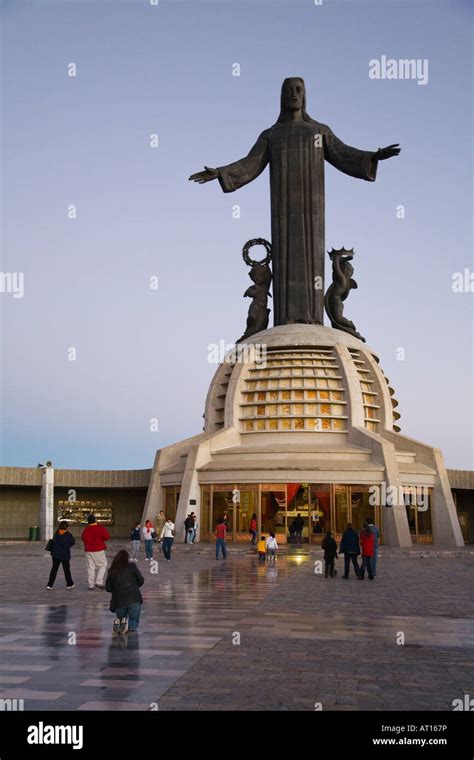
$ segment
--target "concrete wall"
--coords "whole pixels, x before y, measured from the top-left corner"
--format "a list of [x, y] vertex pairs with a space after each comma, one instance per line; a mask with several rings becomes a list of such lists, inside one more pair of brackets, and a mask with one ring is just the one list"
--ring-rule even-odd
[[39, 526], [40, 504], [40, 485], [32, 487], [18, 486], [0, 486], [0, 539], [20, 539], [24, 540], [28, 538], [29, 526]]
[[[40, 487], [0, 486], [0, 539], [28, 540], [29, 526], [40, 526]], [[134, 523], [140, 520], [145, 503], [147, 492], [146, 488], [134, 489], [130, 488], [88, 489], [81, 488], [77, 495], [79, 500], [104, 500], [111, 501], [114, 514], [114, 526], [106, 526], [113, 538], [127, 538]], [[54, 492], [54, 522], [55, 528], [58, 512], [58, 501], [67, 499], [69, 489], [55, 487]], [[77, 540], [85, 526], [81, 525], [71, 526], [71, 531]]]

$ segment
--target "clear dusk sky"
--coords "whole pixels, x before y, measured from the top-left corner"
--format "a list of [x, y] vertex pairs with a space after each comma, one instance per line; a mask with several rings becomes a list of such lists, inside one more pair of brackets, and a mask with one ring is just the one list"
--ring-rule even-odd
[[[216, 366], [208, 362], [208, 345], [233, 342], [244, 330], [249, 300], [241, 297], [250, 283], [240, 252], [248, 238], [271, 236], [268, 169], [254, 182], [233, 194], [223, 194], [217, 182], [199, 186], [186, 180], [205, 165], [220, 166], [246, 155], [261, 131], [276, 122], [282, 78], [297, 75], [306, 79], [308, 114], [325, 123], [345, 142], [370, 151], [399, 141], [402, 154], [380, 164], [376, 183], [354, 180], [326, 165], [326, 248], [355, 247], [355, 276], [360, 286], [350, 297], [346, 311], [378, 355], [399, 399], [402, 433], [443, 449], [448, 468], [473, 468], [473, 292], [452, 292], [453, 273], [472, 271], [472, 8], [470, 0], [394, 2], [286, 0], [218, 1], [80, 0], [28, 2], [0, 1], [2, 32], [2, 272], [24, 272], [24, 297], [0, 292], [2, 324], [2, 465], [32, 466], [51, 458], [56, 466], [99, 469], [151, 467], [156, 449], [201, 431], [206, 392]], [[382, 58], [428, 60], [428, 83], [419, 85], [415, 79], [369, 79], [369, 60]], [[70, 205], [76, 205], [77, 219], [67, 218]], [[158, 418], [159, 432], [149, 430], [152, 418]], [[150, 147], [150, 135], [157, 133], [158, 148]], [[149, 289], [151, 277], [158, 277], [158, 290]], [[67, 76], [70, 63], [76, 64], [76, 77]], [[240, 219], [233, 218], [234, 204], [240, 205]], [[404, 219], [396, 218], [399, 205], [404, 206]]]

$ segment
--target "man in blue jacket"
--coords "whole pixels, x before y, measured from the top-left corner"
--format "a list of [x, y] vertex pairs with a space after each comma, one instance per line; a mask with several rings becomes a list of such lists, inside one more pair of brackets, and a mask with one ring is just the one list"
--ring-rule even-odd
[[343, 579], [349, 579], [350, 562], [352, 562], [356, 576], [359, 577], [360, 571], [357, 558], [360, 553], [359, 537], [357, 533], [353, 528], [351, 523], [349, 523], [344, 533], [343, 533], [340, 545], [339, 554], [344, 554], [344, 572]]
[[52, 589], [54, 584], [59, 567], [62, 564], [67, 587], [69, 589], [75, 588], [70, 569], [71, 547], [75, 544], [75, 539], [68, 530], [68, 524], [65, 520], [60, 522], [57, 530], [52, 539], [51, 552], [52, 562], [52, 566], [47, 586], [47, 589]]

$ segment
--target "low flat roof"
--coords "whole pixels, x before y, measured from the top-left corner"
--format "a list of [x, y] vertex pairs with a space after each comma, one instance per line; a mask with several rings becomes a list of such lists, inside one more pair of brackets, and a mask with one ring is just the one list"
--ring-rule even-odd
[[[148, 488], [151, 476], [152, 469], [134, 470], [92, 470], [58, 469], [54, 468], [54, 487], [80, 488]], [[0, 486], [41, 486], [42, 480], [42, 468], [6, 467], [0, 467]]]
[[[152, 468], [137, 470], [94, 470], [54, 469], [54, 483], [56, 487], [106, 488], [147, 488], [151, 478]], [[41, 486], [42, 478], [42, 468], [12, 467], [0, 467], [0, 486]], [[458, 470], [448, 469], [447, 472], [451, 488], [461, 490], [474, 490], [474, 470]], [[360, 462], [362, 470], [367, 463]]]

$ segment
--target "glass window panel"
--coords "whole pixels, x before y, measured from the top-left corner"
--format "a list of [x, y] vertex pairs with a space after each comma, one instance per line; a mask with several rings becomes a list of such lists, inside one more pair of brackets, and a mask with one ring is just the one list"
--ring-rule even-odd
[[233, 528], [233, 515], [235, 506], [232, 501], [232, 490], [226, 491], [218, 491], [214, 490], [213, 494], [212, 517], [212, 528], [214, 531], [218, 520], [223, 517], [226, 512], [228, 518], [227, 522], [227, 532], [232, 534]]
[[274, 430], [278, 429], [278, 420], [276, 419], [270, 419], [269, 422], [269, 429]]
[[316, 398], [316, 391], [307, 391], [307, 392], [306, 396], [308, 400], [315, 400]]
[[321, 400], [329, 400], [329, 396], [330, 397], [329, 391], [320, 390], [319, 392], [318, 390], [318, 399]]
[[416, 534], [416, 506], [408, 505], [407, 503], [406, 508], [407, 517], [410, 531], [411, 534]]
[[330, 430], [331, 428], [331, 420], [327, 419], [322, 419], [321, 421], [323, 430]]
[[260, 416], [264, 416], [265, 414], [265, 406], [263, 405], [258, 405], [257, 408], [257, 415]]
[[316, 429], [317, 420], [313, 418], [309, 419], [307, 419], [307, 428], [312, 430]]
[[273, 416], [277, 414], [277, 405], [273, 404], [269, 404], [268, 406], [267, 404], [267, 415]]
[[363, 529], [365, 520], [371, 520], [375, 525], [375, 505], [370, 505], [370, 498], [371, 494], [367, 491], [358, 491], [356, 486], [351, 486], [351, 510], [352, 516], [351, 521], [355, 530], [360, 531]]
[[349, 521], [349, 505], [347, 489], [342, 490], [336, 490], [335, 495], [335, 508], [336, 530], [337, 533], [343, 533], [346, 528]]
[[376, 418], [377, 410], [373, 408], [366, 407], [366, 417], [368, 417], [370, 419], [374, 419]]
[[319, 404], [319, 414], [324, 415], [330, 415], [331, 411], [330, 412], [331, 408], [330, 404]]
[[304, 412], [304, 405], [302, 404], [293, 404], [292, 407], [292, 412], [293, 414], [302, 415]]
[[327, 530], [331, 530], [330, 485], [320, 485], [310, 484], [310, 506], [311, 532], [313, 536], [319, 534], [324, 534]]
[[278, 400], [278, 391], [270, 391], [269, 394], [269, 400]]
[[256, 429], [260, 431], [263, 430], [265, 430], [265, 420], [257, 420], [256, 425]]
[[291, 420], [288, 418], [284, 418], [282, 419], [281, 420], [281, 429], [288, 430], [291, 428]]
[[[328, 388], [328, 381], [324, 379], [318, 379], [317, 384], [317, 388], [319, 389], [323, 389]], [[337, 385], [334, 387], [338, 387]], [[332, 387], [334, 386], [329, 386]]]
[[248, 533], [251, 519], [253, 514], [257, 514], [257, 505], [258, 493], [255, 491], [244, 491], [240, 490], [240, 503], [236, 504], [237, 533]]
[[306, 410], [307, 408], [307, 414], [317, 415], [317, 408], [316, 404], [307, 404]]
[[[418, 520], [418, 534], [425, 535], [432, 535], [431, 514], [431, 495], [427, 496], [421, 492], [417, 494], [418, 507], [417, 505], [418, 512], [417, 516]], [[428, 509], [424, 511], [421, 510], [426, 506], [425, 499], [428, 498]]]
[[331, 391], [331, 399], [334, 400], [343, 400], [343, 395], [341, 392]]
[[257, 395], [257, 400], [262, 401], [264, 401], [266, 398], [266, 393], [264, 392], [259, 392]]
[[304, 418], [298, 418], [294, 419], [294, 429], [299, 429], [297, 430], [304, 429]]
[[345, 428], [345, 420], [341, 419], [333, 419], [332, 422], [332, 429], [335, 430], [344, 430]]
[[205, 540], [210, 538], [209, 534], [211, 529], [210, 524], [210, 514], [211, 494], [209, 486], [202, 486], [201, 509], [201, 524], [200, 528], [201, 532], [201, 538]]
[[254, 427], [254, 425], [253, 421], [245, 421], [245, 430], [248, 431], [253, 431]]
[[312, 378], [305, 378], [304, 383], [304, 387], [307, 388], [314, 388], [316, 384], [316, 381], [314, 377], [310, 377]]
[[304, 398], [304, 391], [302, 390], [295, 390], [294, 393], [294, 399], [297, 400], [303, 400]]
[[290, 400], [291, 396], [291, 391], [283, 391], [282, 390], [281, 395], [282, 400]]
[[332, 404], [331, 407], [331, 411], [332, 415], [337, 416], [341, 416], [344, 412], [344, 407], [341, 405], [336, 404]]
[[279, 414], [282, 415], [290, 415], [290, 405], [288, 404], [282, 404], [284, 405], [279, 405]]
[[339, 389], [340, 387], [340, 381], [338, 380], [329, 380], [328, 383], [328, 387], [331, 389]]
[[254, 401], [255, 394], [253, 392], [251, 393], [246, 393], [246, 401], [249, 402]]

